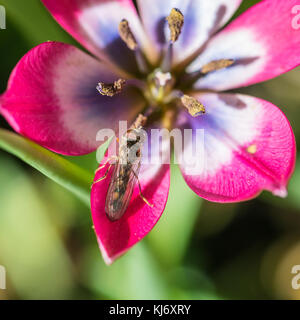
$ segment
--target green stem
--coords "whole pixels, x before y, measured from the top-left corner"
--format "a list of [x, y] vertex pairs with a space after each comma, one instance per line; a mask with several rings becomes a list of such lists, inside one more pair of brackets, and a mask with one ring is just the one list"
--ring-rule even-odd
[[67, 160], [35, 143], [19, 135], [4, 129], [0, 129], [0, 148], [14, 155], [39, 171], [49, 178], [61, 185], [73, 193], [89, 206], [90, 200], [90, 187], [93, 180], [93, 175], [87, 171]]

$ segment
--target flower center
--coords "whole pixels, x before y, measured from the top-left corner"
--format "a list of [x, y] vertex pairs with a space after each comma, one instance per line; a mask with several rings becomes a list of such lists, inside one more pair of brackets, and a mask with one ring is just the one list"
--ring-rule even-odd
[[164, 72], [159, 68], [157, 69], [156, 69], [148, 76], [147, 81], [147, 89], [144, 93], [147, 99], [150, 104], [155, 105], [155, 104], [160, 105], [168, 103], [168, 98], [172, 92], [174, 86], [175, 80], [175, 79], [170, 72]]
[[[229, 67], [235, 62], [231, 59], [222, 59], [212, 61], [203, 66], [199, 71], [189, 74], [184, 73], [179, 74], [172, 69], [173, 55], [173, 46], [180, 36], [184, 23], [184, 16], [179, 9], [173, 8], [166, 20], [168, 23], [170, 34], [169, 40], [162, 51], [161, 56], [162, 56], [159, 69], [151, 67], [141, 49], [138, 42], [131, 29], [128, 21], [124, 19], [120, 22], [118, 28], [120, 37], [126, 44], [129, 49], [134, 52], [138, 68], [142, 79], [139, 80], [139, 87], [143, 93], [148, 103], [149, 109], [159, 111], [163, 118], [165, 114], [170, 114], [171, 109], [173, 115], [177, 113], [178, 107], [185, 107], [191, 116], [195, 117], [205, 113], [205, 108], [202, 103], [195, 98], [183, 93], [191, 88], [194, 82], [212, 72]], [[111, 97], [121, 92], [125, 84], [125, 80], [119, 79], [112, 83], [107, 84], [100, 81], [97, 87], [100, 94]]]

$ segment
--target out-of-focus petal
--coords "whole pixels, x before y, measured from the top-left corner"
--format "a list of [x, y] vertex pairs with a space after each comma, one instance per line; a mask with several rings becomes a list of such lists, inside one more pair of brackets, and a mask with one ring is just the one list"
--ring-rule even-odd
[[[246, 200], [254, 197], [264, 190], [270, 190], [274, 195], [286, 196], [286, 186], [294, 168], [296, 148], [294, 136], [288, 120], [277, 107], [266, 101], [245, 95], [223, 94], [204, 94], [197, 97], [206, 106], [206, 114], [195, 118], [190, 117], [184, 127], [203, 130], [198, 131], [200, 150], [195, 166], [183, 164], [181, 168], [187, 184], [200, 196], [210, 201], [223, 202], [234, 202]], [[193, 144], [188, 144], [184, 152], [190, 152]]]
[[264, 0], [251, 8], [239, 17], [210, 41], [204, 51], [188, 68], [188, 72], [194, 72], [199, 70], [203, 66], [213, 60], [226, 59], [235, 59], [235, 64], [226, 69], [220, 70], [207, 75], [199, 80], [194, 87], [201, 89], [205, 88], [217, 90], [225, 90], [253, 84], [273, 78], [294, 68], [300, 64], [300, 57], [299, 53], [300, 41], [299, 30], [293, 28], [293, 20], [296, 16], [292, 12], [293, 7], [300, 2], [296, 0], [282, 1], [284, 0]]
[[[113, 167], [105, 179], [93, 185], [91, 193], [91, 204], [92, 216], [96, 234], [101, 252], [106, 263], [110, 264], [134, 245], [145, 237], [152, 229], [158, 221], [164, 210], [167, 201], [170, 184], [170, 168], [169, 164], [149, 163], [143, 163], [141, 167], [139, 175], [138, 175], [144, 197], [154, 206], [152, 207], [148, 206], [142, 199], [139, 194], [138, 183], [134, 188], [132, 196], [127, 210], [121, 219], [111, 222], [107, 217], [105, 211], [105, 202], [108, 188], [113, 172]], [[104, 176], [108, 165], [98, 172], [95, 177], [95, 181]]]
[[133, 120], [136, 114], [144, 104], [143, 100], [133, 88], [129, 86], [120, 94], [112, 98], [101, 96], [96, 89], [98, 81], [111, 82], [118, 79], [118, 75], [112, 73], [105, 65], [74, 47], [66, 44], [54, 42], [48, 42], [35, 47], [22, 58], [11, 74], [7, 90], [1, 98], [0, 111], [16, 131], [43, 146], [58, 153], [69, 155], [82, 155], [93, 151], [101, 144], [95, 140], [98, 130], [106, 128], [117, 130], [119, 120]]
[[136, 71], [136, 66], [134, 54], [128, 49], [126, 45], [121, 39], [119, 35], [118, 28], [119, 22], [123, 19], [127, 19], [136, 38], [143, 50], [151, 57], [152, 51], [147, 38], [144, 32], [135, 8], [131, 0], [45, 0], [41, 0], [59, 24], [87, 49], [97, 56], [116, 65], [129, 72]]
[[207, 40], [214, 33], [226, 23], [237, 9], [241, 2], [241, 0], [165, 0], [138, 0], [138, 4], [144, 25], [157, 51], [161, 51], [169, 36], [169, 32], [167, 27], [166, 18], [170, 13], [172, 8], [178, 8], [184, 15], [185, 20], [181, 35], [178, 40], [174, 45], [174, 64], [178, 63], [184, 60], [197, 51]]

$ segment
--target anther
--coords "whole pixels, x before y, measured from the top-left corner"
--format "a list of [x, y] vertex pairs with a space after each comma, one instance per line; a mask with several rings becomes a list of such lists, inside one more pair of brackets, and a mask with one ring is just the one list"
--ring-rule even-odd
[[176, 42], [178, 40], [180, 33], [181, 35], [182, 28], [184, 24], [184, 16], [179, 9], [175, 8], [173, 8], [170, 14], [166, 19], [168, 22], [169, 27], [170, 31], [170, 39], [172, 43]]
[[205, 108], [203, 104], [199, 102], [196, 98], [187, 95], [183, 95], [181, 98], [181, 101], [183, 105], [187, 108], [191, 116], [196, 117], [200, 115], [205, 113]]
[[126, 19], [122, 19], [120, 23], [119, 24], [119, 34], [121, 38], [126, 44], [128, 48], [134, 52], [139, 70], [142, 74], [144, 74], [148, 72], [148, 66], [143, 54], [130, 27], [129, 23]]
[[164, 50], [163, 57], [161, 65], [161, 69], [165, 72], [171, 71], [170, 70], [172, 65], [173, 55], [173, 45], [178, 39], [181, 33], [184, 23], [184, 16], [179, 9], [175, 8], [173, 8], [170, 13], [168, 17], [166, 19], [168, 22], [168, 24], [170, 32], [170, 40]]
[[219, 60], [215, 60], [208, 63], [202, 67], [201, 72], [202, 74], [206, 74], [211, 72], [226, 68], [230, 66], [234, 63], [234, 60], [232, 59], [221, 59]]
[[135, 37], [131, 30], [131, 29], [127, 20], [123, 18], [119, 24], [119, 33], [121, 38], [126, 44], [130, 50], [136, 50], [138, 47], [138, 45]]
[[147, 117], [141, 114], [139, 114], [134, 122], [131, 127], [133, 129], [137, 129], [145, 126], [147, 121]]
[[96, 87], [100, 94], [105, 96], [112, 97], [117, 94], [121, 92], [124, 86], [126, 81], [123, 79], [119, 79], [115, 81], [113, 82], [115, 83], [109, 83], [99, 82], [97, 86], [98, 87]]

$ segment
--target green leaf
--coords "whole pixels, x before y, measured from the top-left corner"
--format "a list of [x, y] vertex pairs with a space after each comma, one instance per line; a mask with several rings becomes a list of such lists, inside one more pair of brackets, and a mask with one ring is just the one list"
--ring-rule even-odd
[[5, 8], [7, 13], [7, 28], [10, 28], [11, 23], [15, 24], [23, 35], [33, 46], [49, 40], [53, 40], [71, 43], [72, 44], [76, 44], [69, 34], [65, 32], [53, 18], [40, 1], [34, 0], [2, 0], [1, 3]]
[[87, 286], [97, 294], [97, 298], [101, 298], [99, 294], [103, 296], [107, 299], [124, 299], [128, 300], [135, 299], [144, 299], [148, 300], [155, 299], [168, 299], [169, 296], [166, 282], [156, 260], [154, 259], [149, 249], [143, 243], [139, 243], [122, 257], [116, 261], [110, 266], [105, 265], [102, 259], [98, 249], [94, 244], [82, 259], [85, 269], [84, 276], [82, 280], [82, 284]]
[[0, 148], [14, 155], [33, 167], [42, 173], [46, 176], [72, 192], [87, 204], [90, 202], [90, 187], [93, 180], [93, 175], [80, 167], [56, 154], [23, 137], [4, 129], [0, 129]]
[[[44, 188], [39, 188], [23, 169], [13, 160], [8, 157], [1, 157], [0, 186], [0, 201], [1, 205], [0, 220], [0, 263], [4, 265], [7, 270], [7, 298], [17, 297], [24, 299], [72, 299], [72, 291], [75, 280], [72, 271], [72, 262], [63, 242], [64, 238], [60, 236], [59, 230], [53, 219], [53, 211], [63, 213], [65, 209], [64, 204], [45, 193]], [[48, 197], [49, 203], [44, 201], [44, 197]], [[4, 291], [0, 289], [0, 300]]]

